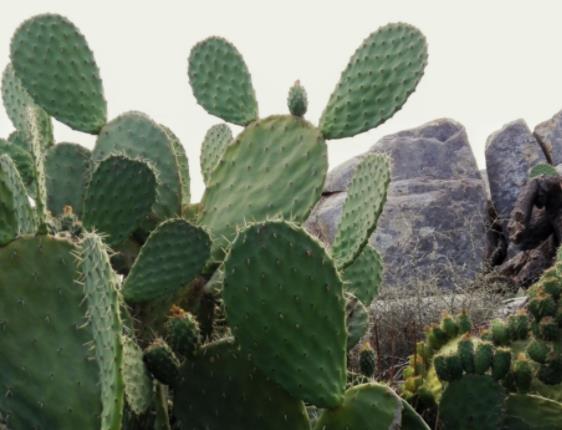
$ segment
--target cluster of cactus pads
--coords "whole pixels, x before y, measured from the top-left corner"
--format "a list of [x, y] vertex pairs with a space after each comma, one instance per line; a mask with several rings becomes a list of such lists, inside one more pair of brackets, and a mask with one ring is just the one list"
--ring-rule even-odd
[[[383, 264], [379, 255], [367, 242], [382, 210], [390, 178], [389, 160], [381, 155], [366, 156], [353, 177], [334, 243], [328, 249], [301, 227], [320, 197], [327, 170], [327, 140], [349, 137], [379, 125], [398, 111], [419, 82], [428, 58], [425, 39], [417, 29], [405, 24], [389, 24], [372, 33], [352, 56], [316, 127], [304, 119], [308, 97], [298, 82], [287, 95], [290, 114], [259, 118], [256, 98], [245, 62], [232, 43], [214, 36], [195, 45], [189, 56], [188, 77], [196, 99], [210, 114], [245, 128], [236, 138], [224, 122], [209, 129], [201, 148], [201, 169], [207, 188], [200, 203], [191, 203], [188, 161], [183, 146], [171, 130], [139, 112], [127, 112], [109, 121], [99, 70], [85, 38], [73, 24], [60, 15], [46, 14], [30, 18], [17, 29], [11, 42], [10, 60], [2, 78], [2, 99], [16, 130], [0, 143], [0, 425], [10, 430], [85, 429], [89, 430], [306, 429], [427, 428], [418, 414], [389, 387], [366, 377], [361, 384], [348, 384], [347, 353], [364, 335], [369, 324], [367, 308], [378, 292]], [[52, 119], [97, 137], [93, 151], [73, 143], [55, 142]], [[375, 364], [372, 348], [362, 346], [362, 370], [372, 376]]]

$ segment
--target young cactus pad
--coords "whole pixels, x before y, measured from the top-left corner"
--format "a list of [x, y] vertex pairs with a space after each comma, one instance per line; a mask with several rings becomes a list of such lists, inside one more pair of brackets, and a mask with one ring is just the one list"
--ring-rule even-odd
[[217, 124], [208, 129], [201, 147], [200, 166], [206, 186], [210, 184], [213, 171], [215, 170], [223, 156], [229, 144], [231, 144], [233, 140], [232, 133], [227, 124]]
[[323, 247], [303, 230], [292, 224], [280, 221], [254, 224], [240, 232], [224, 263], [224, 279], [223, 296], [228, 322], [243, 351], [250, 354], [257, 367], [266, 375], [283, 387], [293, 396], [321, 407], [335, 407], [341, 402], [345, 383], [346, 361], [346, 335], [343, 294], [341, 281], [333, 263]]
[[84, 37], [72, 23], [62, 16], [53, 14], [42, 14], [34, 17], [26, 21], [18, 28], [11, 41], [11, 60], [16, 73], [23, 85], [37, 103], [51, 115], [60, 121], [77, 130], [92, 133], [98, 133], [106, 121], [106, 104], [99, 72], [92, 53]]

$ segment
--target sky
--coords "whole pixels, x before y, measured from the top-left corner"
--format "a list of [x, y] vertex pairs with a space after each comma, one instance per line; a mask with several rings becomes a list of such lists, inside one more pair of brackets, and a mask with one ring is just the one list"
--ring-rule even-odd
[[[329, 163], [333, 167], [365, 151], [382, 136], [444, 117], [455, 119], [465, 126], [478, 164], [484, 169], [484, 149], [487, 136], [507, 123], [519, 118], [525, 119], [531, 128], [562, 110], [562, 24], [562, 2], [545, 0], [524, 1], [446, 0], [295, 1], [291, 0], [182, 1], [102, 0], [91, 2], [72, 0], [20, 0], [3, 4], [0, 16], [0, 66], [2, 70], [9, 61], [9, 42], [14, 31], [22, 21], [35, 14], [49, 12], [65, 15], [77, 25], [86, 37], [100, 69], [110, 119], [129, 110], [142, 111], [173, 130], [185, 146], [190, 165], [192, 194], [196, 202], [203, 195], [204, 187], [199, 166], [199, 151], [206, 130], [221, 120], [208, 114], [196, 103], [187, 80], [187, 59], [191, 46], [212, 34], [225, 37], [235, 44], [244, 57], [251, 74], [259, 105], [260, 117], [287, 112], [286, 100], [288, 89], [298, 78], [308, 92], [309, 107], [305, 118], [316, 124], [349, 58], [365, 37], [386, 23], [402, 21], [415, 25], [426, 35], [429, 47], [429, 58], [424, 77], [403, 108], [385, 123], [375, 129], [352, 138], [328, 141]], [[71, 141], [92, 148], [96, 137], [71, 130], [60, 123], [55, 124], [56, 141]], [[0, 137], [7, 137], [13, 128], [3, 109], [0, 113]]]

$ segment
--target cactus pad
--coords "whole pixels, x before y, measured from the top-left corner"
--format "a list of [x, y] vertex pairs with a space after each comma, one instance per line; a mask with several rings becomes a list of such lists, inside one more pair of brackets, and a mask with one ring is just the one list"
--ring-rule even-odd
[[374, 248], [367, 244], [363, 248], [361, 252], [350, 265], [346, 267], [342, 274], [344, 285], [344, 289], [357, 297], [364, 305], [369, 306], [378, 293], [382, 279], [383, 267], [382, 260], [379, 254]]
[[209, 185], [210, 183], [212, 173], [218, 165], [222, 158], [229, 144], [231, 144], [233, 139], [231, 129], [225, 124], [218, 124], [211, 127], [207, 132], [201, 147], [200, 164], [205, 184]]
[[234, 243], [224, 263], [224, 278], [223, 297], [228, 321], [233, 333], [245, 352], [251, 354], [256, 366], [295, 397], [322, 407], [335, 407], [341, 402], [345, 383], [346, 349], [346, 335], [344, 319], [344, 302], [341, 282], [330, 258], [322, 246], [299, 227], [285, 222], [267, 222], [253, 225], [242, 231]]
[[93, 341], [91, 326], [85, 324], [86, 306], [82, 289], [75, 282], [75, 260], [73, 256], [74, 248], [69, 242], [41, 237], [16, 240], [0, 251], [0, 330], [2, 338], [2, 358], [0, 362], [0, 415], [7, 416], [7, 424], [11, 430], [48, 429], [100, 429], [101, 402], [98, 369], [92, 350], [85, 345]]
[[536, 165], [532, 167], [529, 173], [529, 177], [530, 179], [535, 177], [542, 176], [557, 176], [559, 175], [555, 167], [549, 164], [542, 163]]
[[211, 37], [198, 43], [192, 49], [188, 61], [188, 74], [193, 93], [198, 102], [207, 112], [228, 122], [244, 126], [256, 120], [258, 116], [256, 99], [249, 72], [241, 55], [235, 47], [225, 39], [217, 37]]
[[171, 219], [159, 225], [149, 236], [124, 283], [123, 292], [125, 299], [130, 303], [143, 302], [166, 296], [185, 286], [201, 272], [210, 255], [210, 241], [206, 232], [182, 219]]
[[91, 166], [91, 152], [87, 149], [79, 145], [71, 143], [60, 143], [48, 149], [45, 156], [45, 170], [47, 193], [47, 204], [49, 209], [53, 215], [57, 216], [63, 213], [65, 206], [71, 206], [74, 212], [79, 216], [82, 214], [82, 207], [84, 194]]
[[58, 120], [77, 130], [90, 133], [98, 133], [106, 121], [106, 104], [99, 72], [92, 53], [84, 37], [72, 23], [60, 15], [44, 14], [34, 17], [24, 22], [17, 30], [12, 39], [11, 46], [11, 60], [17, 76], [36, 103]]
[[316, 430], [362, 430], [372, 428], [384, 430], [392, 430], [400, 428], [403, 404], [399, 396], [388, 387], [377, 383], [369, 383], [355, 386], [346, 391], [343, 402], [340, 406], [324, 411], [314, 428]]
[[180, 383], [174, 386], [174, 415], [178, 418], [180, 430], [196, 430], [204, 428], [208, 430], [243, 430], [252, 429], [275, 430], [289, 429], [294, 430], [309, 430], [309, 425], [303, 403], [291, 397], [283, 390], [263, 375], [245, 357], [231, 341], [223, 340], [204, 347], [199, 355], [185, 362], [181, 370]]
[[35, 188], [34, 165], [33, 160], [29, 152], [19, 146], [11, 144], [0, 138], [0, 155], [7, 154], [15, 164], [23, 182], [29, 194], [33, 195], [35, 192]]
[[37, 106], [29, 94], [22, 85], [19, 79], [15, 74], [12, 65], [8, 64], [2, 76], [2, 97], [8, 116], [17, 130], [24, 130], [28, 129], [28, 117], [27, 110], [30, 108], [36, 111], [40, 130], [45, 139], [46, 146], [53, 144], [53, 135], [51, 119], [44, 110]]
[[249, 125], [227, 149], [220, 164], [213, 173], [213, 181], [208, 187], [202, 200], [203, 210], [200, 221], [202, 225], [207, 226], [217, 246], [225, 246], [228, 240], [233, 240], [238, 227], [246, 222], [263, 221], [277, 216], [290, 221], [300, 222], [305, 220], [314, 205], [320, 197], [327, 170], [327, 151], [325, 143], [318, 130], [302, 119], [289, 116], [273, 116]]
[[410, 404], [406, 401], [402, 400], [403, 409], [402, 410], [402, 417], [401, 430], [432, 430], [429, 426]]
[[184, 147], [177, 136], [167, 127], [161, 124], [160, 126], [166, 134], [170, 142], [176, 158], [181, 185], [182, 204], [189, 204], [191, 199], [190, 188], [190, 176], [188, 159]]
[[355, 170], [342, 211], [341, 217], [332, 246], [332, 254], [338, 268], [343, 268], [352, 263], [362, 250], [376, 226], [377, 220], [381, 213], [386, 199], [387, 191], [390, 180], [390, 167], [388, 157], [378, 154], [369, 154], [361, 162]]
[[155, 200], [156, 186], [156, 180], [153, 172], [146, 163], [129, 159], [121, 156], [111, 156], [101, 162], [94, 171], [85, 194], [83, 215], [84, 225], [88, 228], [93, 228], [108, 235], [107, 242], [111, 245], [117, 245], [123, 242], [141, 223], [148, 214]]
[[97, 140], [92, 156], [94, 163], [99, 163], [110, 155], [123, 155], [133, 159], [148, 162], [156, 175], [158, 182], [156, 202], [153, 207], [154, 214], [159, 218], [166, 218], [179, 215], [181, 207], [182, 192], [177, 160], [173, 146], [164, 130], [147, 116], [138, 112], [128, 112], [114, 119], [103, 128]]
[[123, 355], [122, 370], [127, 402], [130, 407], [135, 414], [139, 415], [147, 411], [151, 404], [153, 399], [153, 384], [143, 361], [143, 352], [132, 338], [128, 336], [123, 336]]
[[562, 428], [562, 403], [557, 402], [549, 399], [534, 395], [516, 394], [511, 394], [506, 401], [506, 417], [505, 424], [507, 429], [514, 430], [531, 430], [535, 429], [554, 430]]
[[501, 427], [505, 394], [503, 388], [489, 376], [485, 375], [467, 374], [460, 379], [450, 383], [442, 394], [439, 411], [440, 417], [444, 424], [444, 428], [460, 430], [473, 430], [477, 428], [484, 430], [495, 430]]
[[408, 24], [396, 23], [381, 27], [366, 39], [351, 58], [327, 104], [320, 120], [320, 128], [326, 139], [350, 137], [375, 127], [385, 121], [398, 111], [414, 90], [422, 76], [427, 60], [427, 46], [423, 33]]
[[347, 349], [350, 350], [364, 337], [367, 332], [369, 327], [369, 312], [365, 305], [356, 297], [350, 293], [346, 293], [346, 319], [347, 341]]
[[25, 188], [15, 165], [9, 156], [5, 155], [0, 155], [0, 245], [3, 245], [13, 240], [20, 235], [31, 233], [35, 230], [35, 220], [27, 197]]

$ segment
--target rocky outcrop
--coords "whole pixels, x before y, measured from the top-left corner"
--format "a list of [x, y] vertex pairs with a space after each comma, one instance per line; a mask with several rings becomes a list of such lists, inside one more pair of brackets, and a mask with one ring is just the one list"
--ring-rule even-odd
[[[448, 119], [440, 119], [410, 130], [384, 137], [368, 151], [388, 153], [392, 160], [391, 182], [386, 203], [377, 228], [370, 241], [381, 253], [385, 263], [384, 286], [389, 287], [396, 285], [416, 287], [420, 283], [430, 283], [441, 288], [450, 289], [461, 283], [468, 283], [481, 270], [486, 254], [487, 200], [483, 182], [479, 172], [464, 129], [459, 123]], [[327, 243], [333, 240], [349, 182], [361, 155], [335, 168], [327, 177], [325, 195], [314, 210], [307, 224], [307, 228]]]
[[549, 160], [552, 164], [557, 165], [562, 163], [562, 111], [560, 111], [552, 117], [552, 118], [537, 125], [534, 130], [534, 134], [548, 156]]

